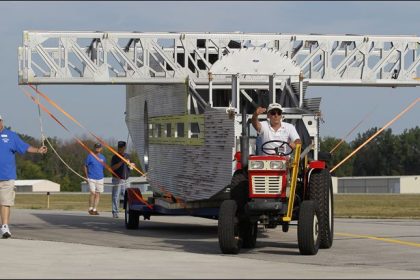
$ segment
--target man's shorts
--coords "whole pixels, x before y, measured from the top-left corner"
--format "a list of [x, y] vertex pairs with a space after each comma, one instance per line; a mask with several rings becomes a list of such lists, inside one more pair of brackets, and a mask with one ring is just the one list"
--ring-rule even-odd
[[104, 179], [92, 179], [88, 178], [89, 182], [90, 193], [91, 192], [96, 192], [100, 193], [104, 192]]
[[15, 190], [16, 190], [14, 182], [16, 181], [12, 180], [8, 180], [6, 181], [0, 181], [0, 205], [5, 206], [14, 206], [15, 198]]

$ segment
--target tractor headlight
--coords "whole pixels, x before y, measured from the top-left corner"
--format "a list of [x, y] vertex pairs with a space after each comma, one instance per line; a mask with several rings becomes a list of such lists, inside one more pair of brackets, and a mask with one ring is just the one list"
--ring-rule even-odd
[[250, 166], [249, 164], [250, 169], [263, 169], [264, 167], [264, 162], [262, 161], [250, 161]]
[[280, 170], [285, 169], [285, 162], [283, 161], [271, 161], [270, 164], [270, 169]]

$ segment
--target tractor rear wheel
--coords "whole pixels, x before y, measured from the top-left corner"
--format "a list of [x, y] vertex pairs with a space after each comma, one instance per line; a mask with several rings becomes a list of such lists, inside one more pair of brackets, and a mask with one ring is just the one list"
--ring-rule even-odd
[[223, 254], [238, 254], [242, 245], [241, 239], [239, 235], [239, 220], [237, 214], [237, 205], [236, 201], [232, 200], [226, 200], [222, 202], [219, 210], [218, 227], [218, 235], [219, 245], [221, 250]]
[[316, 255], [318, 251], [320, 243], [319, 228], [318, 217], [318, 213], [317, 209], [316, 202], [308, 200], [301, 202], [299, 213], [298, 228], [298, 244], [299, 250], [302, 255]]
[[333, 242], [334, 225], [333, 208], [333, 200], [332, 181], [331, 176], [327, 169], [324, 169], [319, 171], [315, 170], [311, 173], [309, 184], [309, 199], [315, 201], [319, 208], [319, 214], [320, 248], [327, 249], [331, 247]]

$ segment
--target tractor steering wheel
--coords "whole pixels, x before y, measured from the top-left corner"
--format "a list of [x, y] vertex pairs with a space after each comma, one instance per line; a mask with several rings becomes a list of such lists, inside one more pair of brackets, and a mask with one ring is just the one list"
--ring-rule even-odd
[[[293, 149], [289, 143], [284, 141], [278, 140], [273, 140], [263, 143], [263, 145], [261, 147], [261, 149], [265, 154], [270, 155], [276, 155], [285, 156], [290, 155], [293, 151]], [[270, 143], [279, 143], [279, 146], [274, 148], [270, 148], [264, 146]], [[285, 145], [289, 147], [290, 148], [290, 152], [287, 153], [283, 152], [284, 150], [284, 147]], [[274, 151], [274, 153], [269, 153], [266, 151]], [[280, 151], [281, 148], [283, 151]]]

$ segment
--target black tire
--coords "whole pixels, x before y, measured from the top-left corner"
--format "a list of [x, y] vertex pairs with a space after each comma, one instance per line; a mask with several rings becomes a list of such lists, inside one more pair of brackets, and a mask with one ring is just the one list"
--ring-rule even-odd
[[301, 202], [300, 207], [298, 225], [298, 242], [299, 250], [302, 255], [316, 255], [318, 251], [320, 244], [319, 226], [318, 219], [318, 213], [316, 206], [316, 202], [308, 200]]
[[139, 225], [139, 220], [140, 214], [138, 211], [132, 210], [129, 209], [129, 204], [127, 198], [127, 190], [125, 193], [124, 207], [125, 211], [124, 210], [125, 216], [125, 227], [128, 229], [138, 229]]
[[133, 210], [126, 210], [125, 213], [125, 225], [127, 229], [138, 229], [139, 227], [139, 216], [140, 216], [138, 212]]
[[245, 221], [241, 222], [240, 221], [240, 226], [239, 231], [240, 229], [240, 237], [242, 240], [242, 247], [244, 248], [248, 248], [250, 249], [255, 248], [256, 244], [257, 237], [258, 231], [258, 226], [256, 222]]
[[285, 232], [285, 233], [289, 231], [289, 223], [285, 223], [287, 224], [282, 224], [282, 231]]
[[237, 205], [236, 201], [232, 200], [226, 200], [222, 202], [219, 210], [218, 229], [218, 235], [219, 245], [221, 250], [223, 254], [238, 254], [240, 250], [241, 246], [241, 239], [239, 235], [239, 223], [237, 213]]
[[320, 246], [321, 249], [327, 249], [331, 247], [333, 243], [334, 227], [333, 202], [332, 180], [329, 172], [327, 169], [319, 170], [315, 170], [311, 173], [309, 184], [309, 199], [316, 202], [319, 210]]
[[233, 187], [238, 185], [244, 182], [248, 182], [248, 178], [246, 174], [241, 170], [237, 170], [233, 175], [231, 181], [231, 186]]
[[231, 183], [230, 185], [231, 189], [230, 194], [230, 199], [237, 201], [237, 205], [239, 213], [243, 213], [244, 207], [247, 202], [249, 199], [249, 187], [247, 174], [245, 172], [244, 174], [242, 170], [237, 170], [232, 177]]

